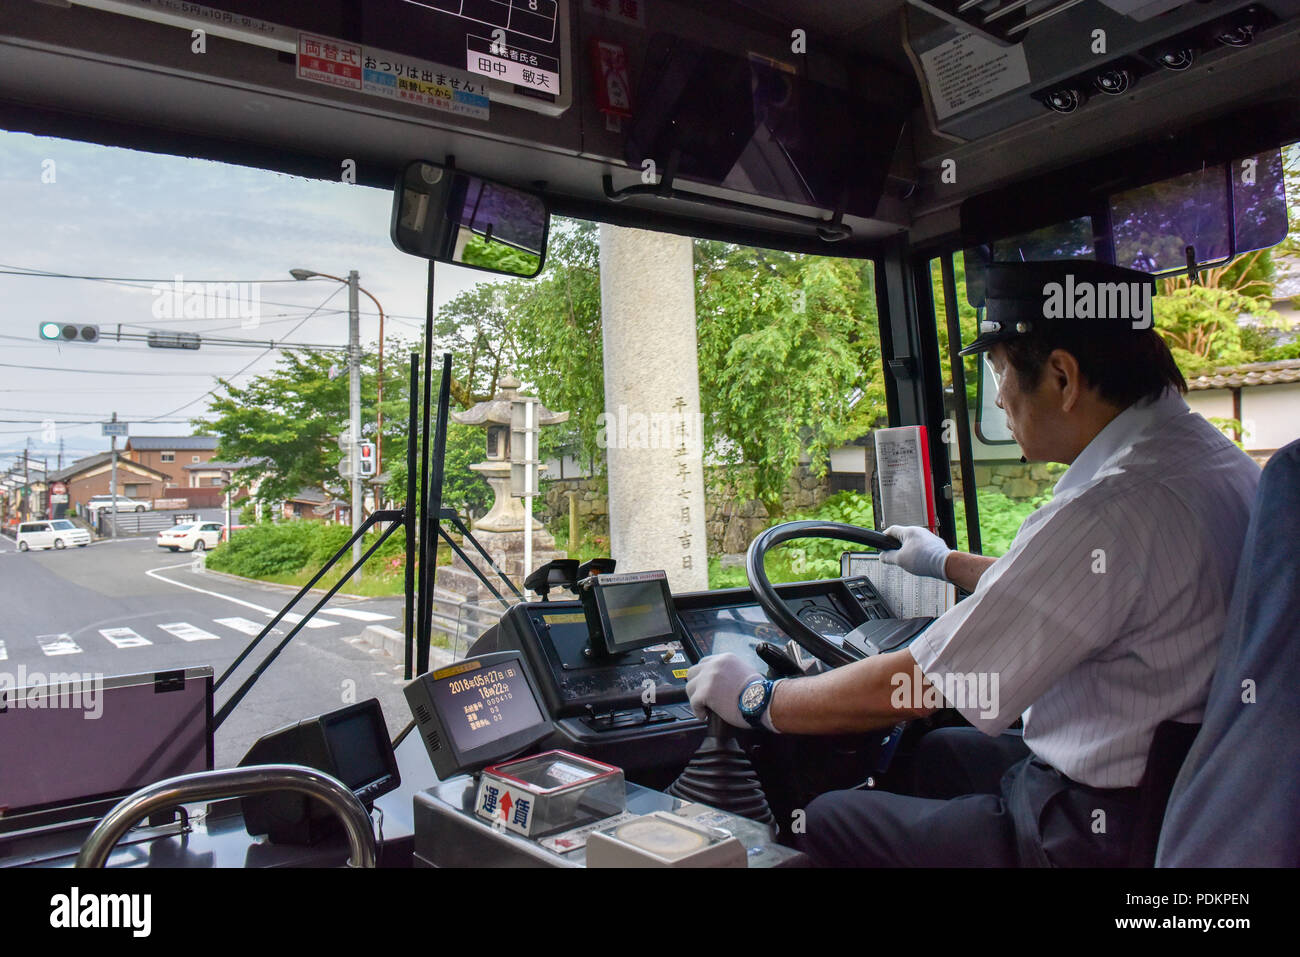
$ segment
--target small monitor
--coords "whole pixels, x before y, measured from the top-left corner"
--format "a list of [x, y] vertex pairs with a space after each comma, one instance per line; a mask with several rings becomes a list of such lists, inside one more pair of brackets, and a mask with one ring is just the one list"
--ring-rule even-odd
[[594, 651], [615, 655], [668, 642], [678, 639], [672, 599], [665, 572], [661, 570], [636, 573], [595, 575], [580, 582], [580, 592]]
[[[353, 791], [362, 803], [369, 807], [376, 798], [400, 786], [400, 775], [379, 701], [373, 698], [324, 714], [309, 718], [267, 733], [250, 748], [239, 766], [288, 763], [302, 765], [326, 772]], [[312, 844], [337, 832], [337, 820], [320, 802], [297, 792], [285, 791], [244, 797], [241, 805], [249, 834], [266, 834], [274, 844]]]
[[485, 767], [516, 755], [545, 738], [553, 729], [534, 681], [520, 651], [509, 651], [475, 656], [423, 675], [405, 687], [405, 694], [439, 779]]

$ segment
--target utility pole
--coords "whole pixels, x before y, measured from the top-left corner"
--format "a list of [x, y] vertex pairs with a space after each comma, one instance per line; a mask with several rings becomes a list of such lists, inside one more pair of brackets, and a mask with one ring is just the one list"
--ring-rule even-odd
[[[348, 273], [349, 313], [349, 426], [352, 440], [347, 451], [351, 483], [351, 527], [354, 535], [361, 523], [362, 499], [362, 484], [358, 451], [361, 440], [360, 348], [359, 335], [359, 274], [355, 269]], [[353, 564], [359, 562], [362, 554], [362, 543], [358, 539], [353, 545]]]
[[59, 442], [58, 465], [58, 469], [62, 470], [64, 466], [64, 439], [60, 436]]
[[[111, 505], [111, 538], [116, 539], [117, 535], [117, 450], [116, 443], [117, 437], [115, 433], [111, 438], [111, 449], [112, 453], [110, 485]], [[117, 413], [113, 411], [111, 421], [117, 423]]]
[[30, 439], [28, 439], [24, 451], [24, 487], [22, 496], [20, 498], [22, 520], [27, 521], [30, 517], [30, 495], [29, 464], [29, 455]]

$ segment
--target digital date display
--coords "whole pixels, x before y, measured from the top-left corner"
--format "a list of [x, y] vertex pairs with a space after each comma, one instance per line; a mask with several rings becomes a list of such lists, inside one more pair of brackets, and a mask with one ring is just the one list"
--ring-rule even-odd
[[433, 701], [457, 749], [462, 753], [535, 726], [544, 720], [533, 694], [517, 660], [447, 677], [433, 683]]

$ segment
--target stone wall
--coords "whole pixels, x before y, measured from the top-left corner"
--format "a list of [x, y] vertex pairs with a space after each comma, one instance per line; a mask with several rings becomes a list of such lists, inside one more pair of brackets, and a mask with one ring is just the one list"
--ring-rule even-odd
[[[1013, 500], [1029, 500], [1051, 493], [1056, 483], [1067, 468], [1063, 465], [1054, 463], [1023, 463], [1015, 462], [992, 465], [976, 465], [974, 469], [977, 488], [994, 488]], [[961, 495], [963, 488], [960, 473], [954, 466], [953, 491], [955, 497]]]
[[[769, 524], [770, 518], [767, 510], [759, 500], [740, 501], [730, 487], [719, 488], [712, 482], [718, 470], [706, 467], [706, 508], [705, 521], [708, 555], [744, 552], [751, 540]], [[576, 491], [580, 526], [584, 541], [595, 535], [609, 540], [608, 503], [604, 477], [557, 480], [545, 483], [544, 508], [539, 507], [538, 517], [550, 527], [567, 527], [569, 508], [567, 492]], [[804, 466], [799, 466], [782, 495], [783, 511], [785, 515], [815, 509], [830, 495], [828, 478], [818, 479]]]

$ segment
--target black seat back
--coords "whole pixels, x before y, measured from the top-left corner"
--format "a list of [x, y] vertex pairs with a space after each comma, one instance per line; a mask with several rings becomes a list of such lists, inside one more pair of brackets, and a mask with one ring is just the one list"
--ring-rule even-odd
[[1174, 784], [1160, 835], [1156, 866], [1300, 866], [1300, 692], [1300, 506], [1300, 444], [1297, 440], [1275, 454], [1263, 472], [1243, 551], [1201, 730]]
[[1202, 725], [1183, 723], [1167, 720], [1157, 725], [1148, 754], [1146, 767], [1139, 785], [1138, 816], [1130, 849], [1129, 867], [1148, 868], [1154, 866], [1158, 841], [1168, 801], [1176, 778]]

